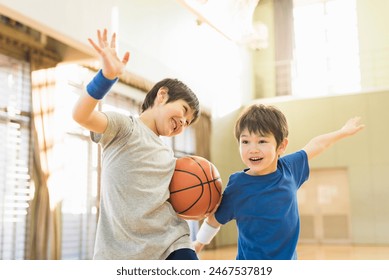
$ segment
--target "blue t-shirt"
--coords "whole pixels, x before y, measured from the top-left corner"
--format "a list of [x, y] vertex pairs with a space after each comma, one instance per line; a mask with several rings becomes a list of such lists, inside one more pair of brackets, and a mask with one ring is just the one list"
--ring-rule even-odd
[[231, 175], [219, 207], [215, 214], [217, 221], [223, 224], [235, 219], [238, 227], [238, 250], [236, 259], [241, 260], [245, 259], [250, 260], [256, 259], [271, 260], [297, 259], [296, 250], [300, 227], [297, 198], [297, 190], [309, 178], [309, 170], [307, 154], [302, 150], [280, 158], [277, 165], [277, 170], [273, 173], [261, 176], [252, 176], [245, 173], [246, 169]]

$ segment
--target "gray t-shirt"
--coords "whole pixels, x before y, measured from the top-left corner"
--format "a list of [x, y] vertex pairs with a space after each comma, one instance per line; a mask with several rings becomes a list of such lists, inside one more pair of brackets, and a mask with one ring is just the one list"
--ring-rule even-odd
[[92, 141], [101, 144], [103, 148], [102, 161], [102, 177], [100, 207], [100, 214], [97, 229], [94, 255], [94, 259], [139, 259], [143, 260], [164, 259], [173, 251], [183, 248], [192, 248], [189, 236], [189, 227], [186, 221], [178, 217], [168, 200], [169, 196], [169, 185], [175, 166], [175, 160], [172, 150], [138, 118], [113, 112], [107, 112], [108, 124], [106, 131], [102, 134], [91, 133]]

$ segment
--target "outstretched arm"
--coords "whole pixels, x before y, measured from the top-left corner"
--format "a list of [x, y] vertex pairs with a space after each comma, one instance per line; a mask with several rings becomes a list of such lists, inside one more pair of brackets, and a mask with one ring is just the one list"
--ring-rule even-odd
[[355, 134], [364, 128], [364, 124], [360, 124], [360, 117], [355, 117], [348, 120], [343, 127], [338, 130], [325, 134], [315, 137], [309, 141], [303, 149], [308, 154], [308, 159], [312, 159], [314, 157], [318, 155], [338, 141], [344, 138], [351, 136]]
[[107, 117], [102, 113], [95, 110], [95, 108], [99, 101], [108, 92], [110, 88], [116, 81], [118, 77], [122, 74], [129, 59], [129, 52], [125, 53], [122, 60], [119, 59], [116, 53], [116, 34], [113, 33], [110, 44], [108, 41], [106, 28], [102, 33], [99, 29], [97, 33], [98, 40], [96, 44], [90, 37], [88, 40], [100, 57], [102, 68], [92, 81], [88, 84], [86, 92], [83, 92], [73, 109], [73, 119], [82, 126], [87, 129], [94, 132], [101, 133], [105, 131], [107, 124]]

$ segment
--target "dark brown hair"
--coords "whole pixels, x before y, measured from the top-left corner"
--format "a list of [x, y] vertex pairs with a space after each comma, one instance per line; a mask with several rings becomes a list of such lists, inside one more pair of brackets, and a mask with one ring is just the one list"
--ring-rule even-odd
[[178, 100], [184, 100], [189, 106], [193, 111], [193, 119], [191, 123], [194, 123], [198, 118], [200, 114], [200, 106], [199, 101], [197, 97], [189, 87], [179, 80], [175, 79], [166, 78], [155, 84], [151, 90], [147, 94], [143, 102], [142, 107], [142, 112], [153, 106], [156, 97], [159, 89], [163, 87], [167, 88], [168, 92], [168, 98], [167, 103], [172, 102]]
[[246, 129], [251, 133], [263, 135], [268, 135], [270, 134], [274, 135], [278, 147], [282, 141], [288, 136], [288, 126], [286, 118], [282, 112], [277, 108], [273, 106], [266, 105], [260, 104], [254, 104], [244, 110], [236, 122], [235, 127], [235, 138], [239, 141], [242, 132]]

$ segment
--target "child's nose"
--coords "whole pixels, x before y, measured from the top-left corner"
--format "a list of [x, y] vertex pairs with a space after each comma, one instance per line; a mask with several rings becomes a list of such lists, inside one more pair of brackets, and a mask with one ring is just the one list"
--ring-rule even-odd
[[252, 148], [249, 150], [253, 153], [256, 152], [260, 150], [260, 145], [256, 143], [253, 143], [250, 148]]
[[180, 122], [181, 126], [186, 127], [187, 126], [187, 122], [185, 117], [184, 117], [180, 119]]

